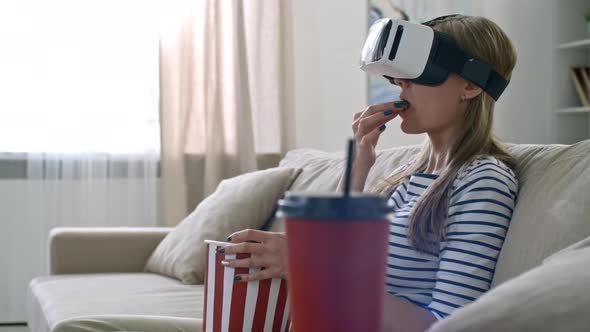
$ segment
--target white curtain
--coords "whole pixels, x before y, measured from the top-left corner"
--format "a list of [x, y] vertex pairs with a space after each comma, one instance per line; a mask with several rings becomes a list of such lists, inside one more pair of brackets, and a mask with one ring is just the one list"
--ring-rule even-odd
[[281, 153], [289, 149], [293, 130], [288, 119], [292, 103], [290, 93], [291, 69], [289, 56], [290, 38], [289, 2], [284, 0], [247, 1], [243, 0], [196, 0], [169, 2], [161, 43], [161, 114], [162, 136], [163, 213], [166, 224], [175, 225], [204, 197], [212, 192], [222, 179], [261, 168], [264, 156], [275, 156], [277, 161]]
[[2, 159], [18, 161], [23, 173], [9, 180], [1, 178], [0, 200], [5, 203], [0, 212], [2, 225], [0, 250], [12, 254], [0, 256], [2, 266], [8, 266], [0, 276], [0, 322], [24, 321], [24, 302], [28, 280], [47, 273], [48, 251], [48, 234], [52, 228], [60, 226], [157, 226], [159, 218], [159, 170], [160, 148], [159, 117], [159, 51], [157, 9], [155, 2], [124, 0], [55, 0], [8, 0], [0, 2], [0, 39], [3, 43], [0, 58], [0, 151]]
[[0, 177], [0, 220], [2, 228], [0, 243], [0, 265], [8, 267], [0, 277], [0, 322], [24, 322], [24, 296], [29, 280], [47, 272], [48, 232], [56, 226], [147, 226], [174, 225], [224, 178], [273, 165], [292, 145], [292, 115], [289, 2], [285, 0], [185, 0], [87, 0], [8, 0], [0, 2], [0, 39], [3, 45], [0, 57], [0, 157], [23, 166], [22, 173], [11, 179]]
[[[48, 11], [37, 18], [30, 52], [37, 52], [43, 67], [38, 68], [36, 80], [41, 82], [39, 89], [27, 91], [32, 101], [37, 94], [49, 97], [36, 100], [21, 111], [32, 117], [20, 128], [29, 131], [22, 151], [27, 153], [27, 175], [30, 197], [43, 197], [43, 201], [31, 203], [32, 211], [41, 212], [39, 221], [46, 230], [56, 226], [156, 226], [158, 217], [158, 166], [160, 153], [158, 107], [158, 30], [154, 5], [147, 2], [141, 4], [142, 11], [138, 11], [138, 1], [58, 1], [49, 6]], [[35, 49], [46, 40], [52, 41], [47, 49]]]

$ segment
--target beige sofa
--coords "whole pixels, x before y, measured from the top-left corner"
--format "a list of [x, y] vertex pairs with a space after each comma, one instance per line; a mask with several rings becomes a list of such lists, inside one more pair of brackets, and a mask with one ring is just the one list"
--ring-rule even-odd
[[[159, 275], [143, 272], [146, 261], [154, 249], [170, 230], [165, 228], [147, 229], [115, 228], [100, 229], [62, 228], [51, 232], [50, 251], [50, 275], [36, 278], [30, 284], [28, 295], [28, 321], [31, 331], [113, 331], [117, 330], [166, 331], [200, 331], [203, 301], [203, 285], [184, 285], [177, 280]], [[546, 257], [574, 243], [590, 236], [590, 140], [572, 145], [514, 145], [509, 149], [517, 157], [520, 186], [519, 197], [508, 234], [498, 262], [493, 287], [504, 284], [487, 293], [489, 297], [480, 299], [433, 326], [432, 331], [468, 331], [478, 324], [479, 311], [488, 312], [484, 319], [490, 324], [495, 324], [492, 318], [501, 320], [518, 330], [536, 330], [530, 321], [512, 323], [505, 316], [512, 300], [524, 300], [540, 310], [552, 310], [546, 302], [558, 298], [553, 294], [537, 295], [532, 299], [526, 299], [526, 292], [517, 299], [510, 297], [512, 284], [536, 287], [532, 284], [551, 274], [542, 269], [508, 281], [541, 264]], [[292, 185], [292, 191], [335, 191], [344, 167], [342, 154], [329, 153], [313, 150], [301, 149], [289, 152], [278, 167], [300, 167], [304, 169]], [[368, 180], [368, 187], [416, 154], [418, 146], [380, 150], [376, 165]], [[577, 330], [587, 322], [586, 328], [590, 330], [590, 322], [571, 315], [575, 310], [562, 303], [552, 303], [556, 307], [565, 308], [553, 314], [552, 321], [538, 320], [546, 326], [559, 326], [561, 330]], [[564, 287], [575, 292], [577, 287], [588, 285], [589, 278], [576, 278], [590, 268], [577, 270], [580, 262], [567, 265], [569, 279]], [[564, 300], [580, 306], [590, 304], [590, 291], [579, 292], [576, 301]], [[583, 241], [575, 255], [590, 266], [590, 251], [582, 249], [589, 243]], [[462, 319], [457, 323], [452, 317], [464, 315], [466, 311], [472, 319]], [[271, 225], [273, 230], [281, 230], [283, 226], [280, 220]], [[467, 320], [473, 325], [460, 327]], [[494, 303], [494, 296], [503, 296]], [[491, 317], [489, 313], [497, 313], [498, 317]]]

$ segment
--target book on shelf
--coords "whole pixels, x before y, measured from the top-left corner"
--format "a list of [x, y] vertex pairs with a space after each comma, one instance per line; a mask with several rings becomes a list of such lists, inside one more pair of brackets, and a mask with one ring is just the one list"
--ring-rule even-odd
[[579, 99], [582, 106], [590, 106], [590, 67], [571, 67], [571, 74], [572, 80], [574, 85]]

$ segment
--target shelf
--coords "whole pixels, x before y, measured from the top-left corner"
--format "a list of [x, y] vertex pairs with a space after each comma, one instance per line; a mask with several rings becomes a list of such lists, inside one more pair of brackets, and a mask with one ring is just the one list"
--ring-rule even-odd
[[566, 49], [577, 48], [590, 47], [590, 39], [586, 39], [582, 40], [574, 41], [570, 42], [561, 44], [556, 47], [559, 49]]
[[590, 113], [590, 106], [586, 106], [582, 107], [576, 107], [562, 108], [555, 111], [555, 113], [561, 114], [565, 114], [584, 113]]

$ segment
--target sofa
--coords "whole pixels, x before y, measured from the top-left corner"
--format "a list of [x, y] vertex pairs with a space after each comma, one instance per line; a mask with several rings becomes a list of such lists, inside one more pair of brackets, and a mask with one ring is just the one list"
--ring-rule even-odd
[[[590, 139], [571, 145], [534, 145], [512, 144], [508, 148], [518, 161], [517, 172], [520, 184], [518, 200], [504, 245], [499, 257], [491, 290], [474, 302], [460, 309], [431, 327], [432, 332], [457, 331], [521, 331], [585, 331], [590, 330], [590, 218]], [[27, 297], [29, 327], [33, 332], [96, 331], [132, 330], [137, 331], [200, 331], [202, 327], [204, 288], [202, 284], [188, 284], [172, 277], [146, 271], [146, 263], [160, 243], [174, 229], [170, 228], [57, 228], [50, 233], [50, 275], [36, 278], [30, 282]], [[335, 191], [344, 168], [343, 153], [331, 153], [308, 149], [299, 149], [288, 152], [277, 168], [298, 168], [303, 169], [289, 186], [289, 191], [322, 192]], [[418, 145], [380, 150], [366, 187], [371, 187], [401, 164], [411, 159], [419, 150]], [[260, 228], [282, 231], [285, 225], [281, 219], [274, 220], [271, 215]]]

